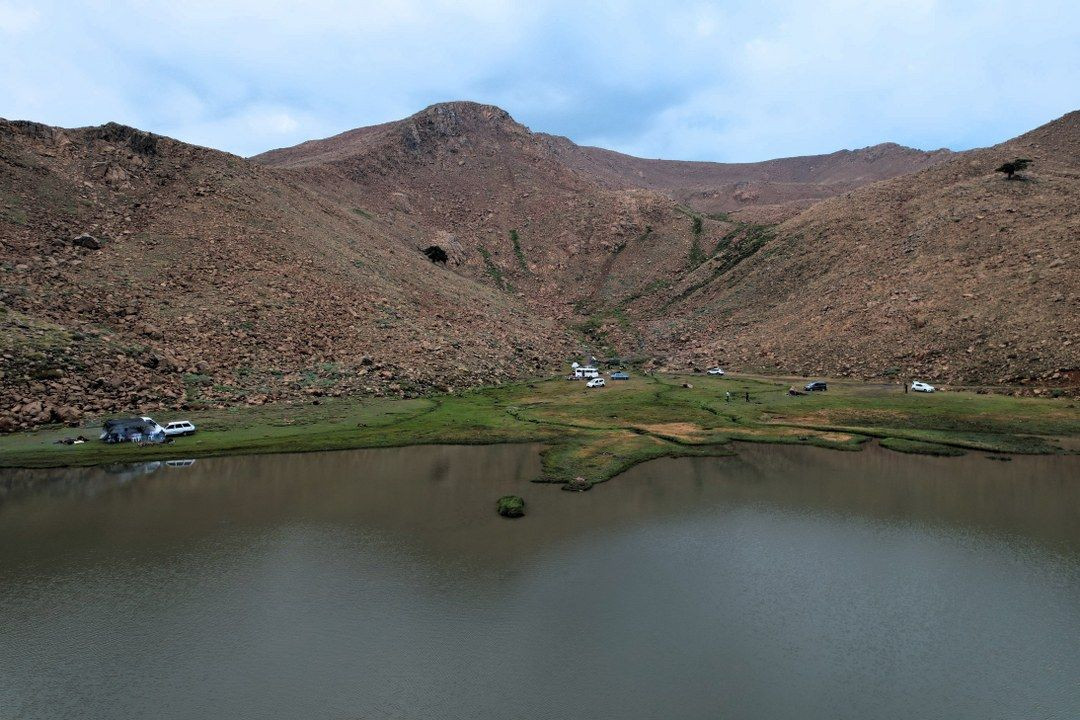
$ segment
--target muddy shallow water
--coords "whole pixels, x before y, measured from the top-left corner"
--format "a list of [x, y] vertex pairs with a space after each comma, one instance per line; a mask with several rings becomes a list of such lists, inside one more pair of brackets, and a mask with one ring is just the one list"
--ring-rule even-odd
[[[0, 473], [0, 718], [1013, 718], [1072, 718], [1080, 715], [1080, 457], [926, 458], [871, 448], [859, 454], [793, 446], [740, 445], [737, 457], [655, 461], [581, 495], [526, 482], [539, 472], [536, 446], [431, 447], [200, 460], [187, 466], [155, 465]], [[493, 502], [506, 492], [524, 495], [529, 515], [518, 521], [497, 517]]]

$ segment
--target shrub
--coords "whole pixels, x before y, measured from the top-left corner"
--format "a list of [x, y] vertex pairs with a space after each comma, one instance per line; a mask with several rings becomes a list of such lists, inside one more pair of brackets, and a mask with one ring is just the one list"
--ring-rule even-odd
[[704, 251], [702, 247], [698, 236], [695, 235], [690, 248], [688, 260], [690, 269], [692, 270], [697, 268], [707, 259]]
[[525, 513], [524, 509], [525, 505], [524, 501], [520, 496], [512, 495], [508, 495], [500, 498], [497, 502], [497, 512], [504, 517], [515, 518], [522, 517]]

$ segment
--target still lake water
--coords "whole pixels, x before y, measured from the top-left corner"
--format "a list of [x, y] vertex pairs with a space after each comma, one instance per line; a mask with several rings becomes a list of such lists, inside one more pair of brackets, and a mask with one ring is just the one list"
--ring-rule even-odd
[[[1080, 717], [1080, 457], [926, 458], [871, 448], [857, 454], [802, 447], [742, 445], [738, 457], [655, 461], [582, 495], [527, 482], [540, 468], [535, 446], [433, 447], [200, 460], [191, 466], [0, 472], [0, 718], [564, 718], [963, 719]], [[497, 517], [493, 501], [510, 491], [526, 496], [528, 517], [514, 521]]]

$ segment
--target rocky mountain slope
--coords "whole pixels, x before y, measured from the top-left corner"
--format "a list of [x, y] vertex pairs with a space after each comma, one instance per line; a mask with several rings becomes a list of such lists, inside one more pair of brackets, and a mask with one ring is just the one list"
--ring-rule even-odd
[[[955, 382], [1076, 384], [1078, 137], [1076, 113], [995, 148], [966, 153], [924, 152], [892, 146], [738, 166], [639, 160], [531, 132], [497, 107], [448, 102], [399, 121], [270, 152], [249, 160], [115, 125], [71, 130], [0, 120], [0, 430], [133, 409], [270, 402], [345, 393], [406, 395], [555, 372], [578, 352], [621, 356], [671, 368], [723, 363], [744, 369], [885, 377], [918, 375]], [[1006, 181], [992, 169], [1017, 154], [1035, 160], [1024, 180]]]
[[[939, 381], [1072, 386], [1080, 382], [1080, 115], [1078, 111], [1001, 145], [960, 155], [921, 172], [878, 183], [817, 204], [782, 224], [761, 229], [753, 242], [740, 237], [723, 244], [700, 274], [685, 277], [669, 291], [669, 310], [651, 324], [655, 344], [685, 358], [725, 358], [734, 364], [765, 369], [875, 377], [928, 377]], [[1021, 179], [1007, 180], [994, 169], [1017, 156], [1033, 160]]]
[[557, 157], [571, 167], [603, 181], [613, 187], [639, 187], [664, 192], [683, 204], [705, 214], [732, 214], [740, 220], [774, 221], [792, 216], [819, 200], [844, 193], [863, 185], [928, 168], [945, 161], [955, 154], [946, 149], [926, 152], [889, 142], [857, 150], [842, 150], [826, 155], [792, 157], [753, 163], [692, 162], [637, 158], [601, 148], [577, 146], [565, 138], [549, 136], [548, 141]]
[[679, 274], [694, 243], [691, 218], [663, 194], [642, 189], [610, 188], [596, 178], [567, 165], [549, 150], [547, 143], [498, 108], [470, 103], [451, 103], [431, 107], [407, 119], [263, 154], [252, 159], [324, 194], [330, 202], [363, 210], [377, 223], [406, 228], [405, 245], [416, 252], [436, 245], [448, 254], [448, 268], [490, 284], [529, 303], [537, 313], [571, 321], [581, 307], [614, 292], [630, 292], [656, 279]]
[[434, 264], [418, 251], [404, 251], [411, 228], [388, 221], [373, 222], [363, 211], [331, 202], [292, 178], [240, 158], [118, 126], [65, 130], [28, 123], [0, 123], [0, 401], [0, 425], [3, 429], [103, 412], [203, 404], [258, 403], [347, 392], [402, 394], [466, 386], [548, 371], [571, 348], [571, 333], [548, 318], [535, 316], [517, 297]]

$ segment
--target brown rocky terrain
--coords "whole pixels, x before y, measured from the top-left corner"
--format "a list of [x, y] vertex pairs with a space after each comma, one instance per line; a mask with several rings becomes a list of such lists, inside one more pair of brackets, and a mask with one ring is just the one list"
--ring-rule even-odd
[[[449, 102], [397, 121], [245, 159], [115, 125], [71, 130], [0, 120], [0, 430], [127, 410], [274, 402], [348, 393], [408, 395], [558, 371], [577, 352], [618, 355], [674, 368], [723, 362], [744, 369], [883, 377], [915, 375], [951, 382], [1077, 384], [1078, 121], [1075, 113], [1001, 146], [967, 153], [925, 153], [893, 145], [745, 165], [640, 160], [531, 132], [497, 107]], [[1035, 160], [1024, 180], [1006, 181], [992, 169], [1018, 154]]]
[[657, 278], [679, 274], [694, 241], [690, 217], [663, 194], [636, 188], [610, 188], [593, 177], [566, 165], [543, 140], [498, 108], [470, 103], [435, 105], [403, 121], [351, 131], [338, 136], [260, 155], [252, 160], [273, 167], [297, 182], [320, 191], [334, 204], [361, 208], [379, 224], [403, 228], [402, 241], [415, 252], [435, 244], [448, 252], [448, 267], [522, 298], [543, 315], [571, 321], [582, 307], [616, 287], [628, 292]]
[[[744, 235], [724, 244], [702, 271], [686, 276], [670, 290], [665, 317], [652, 323], [654, 345], [686, 360], [719, 358], [738, 366], [816, 374], [935, 379], [939, 382], [1078, 386], [1080, 379], [1080, 112], [1075, 112], [1020, 137], [991, 148], [964, 153], [931, 168], [866, 187], [816, 204], [780, 225], [760, 228], [749, 243]], [[1016, 156], [1033, 159], [1022, 179], [1007, 180], [994, 169]]]
[[932, 167], [952, 157], [954, 153], [946, 149], [927, 152], [889, 142], [857, 150], [843, 150], [825, 155], [794, 157], [751, 163], [692, 162], [637, 158], [601, 148], [577, 146], [565, 138], [551, 136], [546, 139], [557, 157], [571, 167], [597, 178], [613, 187], [639, 187], [663, 192], [683, 204], [705, 214], [731, 214], [740, 220], [773, 222], [793, 216], [818, 200], [842, 194], [863, 185]]
[[485, 383], [548, 370], [571, 346], [569, 333], [552, 320], [534, 315], [518, 297], [448, 270], [408, 247], [409, 226], [372, 220], [361, 211], [335, 204], [285, 175], [236, 157], [114, 125], [72, 131], [7, 121], [0, 126], [0, 352], [3, 358], [0, 403], [3, 429], [106, 412], [204, 404], [258, 403], [347, 392], [399, 395]]

